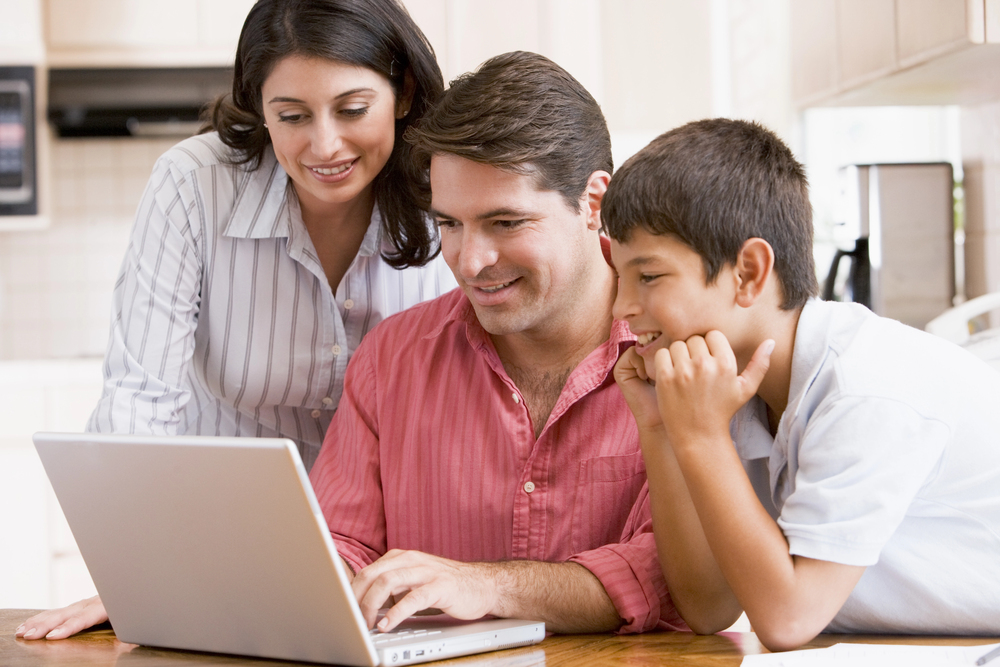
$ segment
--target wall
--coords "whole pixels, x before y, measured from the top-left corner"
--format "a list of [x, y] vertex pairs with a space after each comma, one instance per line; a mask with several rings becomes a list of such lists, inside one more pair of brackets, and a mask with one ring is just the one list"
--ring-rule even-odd
[[43, 359], [93, 357], [102, 356], [107, 342], [111, 292], [125, 249], [134, 213], [155, 158], [174, 142], [170, 140], [137, 140], [112, 138], [51, 140], [49, 190], [50, 226], [45, 230], [0, 233], [0, 359]]
[[[972, 297], [991, 292], [1000, 292], [1000, 101], [970, 107], [963, 107], [961, 111], [962, 155], [964, 176], [966, 231], [966, 246], [978, 248], [978, 252], [967, 254], [965, 278], [968, 297]], [[994, 312], [989, 326], [1000, 326], [1000, 312]]]

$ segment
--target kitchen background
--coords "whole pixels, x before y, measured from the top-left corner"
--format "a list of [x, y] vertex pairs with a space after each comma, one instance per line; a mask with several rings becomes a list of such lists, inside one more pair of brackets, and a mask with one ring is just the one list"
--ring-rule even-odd
[[[436, 49], [447, 81], [499, 52], [524, 48], [548, 55], [572, 72], [601, 102], [611, 128], [617, 165], [661, 132], [693, 119], [720, 115], [758, 120], [777, 131], [808, 166], [817, 225], [816, 264], [824, 274], [834, 253], [839, 167], [859, 163], [943, 161], [953, 164], [958, 186], [958, 294], [970, 297], [1000, 289], [1000, 0], [425, 0], [403, 0]], [[31, 65], [37, 73], [39, 216], [0, 216], [0, 574], [0, 607], [46, 607], [65, 604], [93, 593], [92, 585], [29, 440], [37, 430], [81, 431], [100, 390], [100, 359], [106, 343], [112, 289], [137, 203], [154, 160], [177, 138], [58, 138], [45, 119], [48, 70], [75, 67], [197, 67], [230, 65], [239, 28], [253, 0], [0, 0], [0, 66]]]

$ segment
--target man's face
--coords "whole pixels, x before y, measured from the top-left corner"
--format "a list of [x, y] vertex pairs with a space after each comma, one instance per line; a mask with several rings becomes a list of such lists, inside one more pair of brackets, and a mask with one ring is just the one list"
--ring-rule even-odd
[[656, 350], [669, 347], [674, 341], [684, 341], [695, 335], [704, 335], [714, 329], [729, 336], [733, 330], [730, 319], [736, 299], [736, 282], [733, 266], [723, 267], [713, 284], [706, 284], [706, 272], [701, 258], [696, 252], [674, 236], [653, 234], [636, 227], [626, 243], [611, 242], [611, 251], [613, 262], [619, 275], [619, 285], [613, 312], [616, 318], [626, 321], [638, 339], [636, 350], [645, 361], [647, 370], [652, 371]]
[[474, 308], [479, 321], [486, 331], [495, 336], [515, 334], [544, 335], [565, 330], [567, 314], [579, 310], [572, 307], [580, 297], [586, 276], [585, 247], [595, 242], [594, 233], [600, 223], [586, 205], [574, 212], [559, 192], [538, 189], [532, 175], [517, 174], [448, 154], [433, 155], [430, 170], [433, 214], [440, 228], [443, 255]]

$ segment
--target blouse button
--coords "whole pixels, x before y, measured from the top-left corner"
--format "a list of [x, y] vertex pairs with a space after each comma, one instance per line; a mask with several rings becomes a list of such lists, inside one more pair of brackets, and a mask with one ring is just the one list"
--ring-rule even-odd
[[316, 409], [311, 412], [311, 416], [314, 418], [318, 418], [320, 417], [322, 413], [320, 410]]
[[338, 356], [341, 354], [342, 350], [341, 346], [338, 344], [332, 346], [331, 351], [334, 356]]
[[525, 492], [529, 494], [533, 492], [535, 488], [535, 484], [531, 481], [527, 481], [524, 485], [523, 487]]
[[353, 300], [351, 299], [347, 299], [344, 303], [344, 308], [348, 310], [352, 309], [353, 308], [355, 304]]
[[520, 403], [520, 399], [519, 395], [515, 392], [513, 394], [512, 392], [512, 397], [516, 405]]

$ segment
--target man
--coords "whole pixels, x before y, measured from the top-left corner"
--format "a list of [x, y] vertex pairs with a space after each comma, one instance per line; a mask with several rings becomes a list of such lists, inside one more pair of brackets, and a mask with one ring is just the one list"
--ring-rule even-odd
[[390, 597], [396, 600], [377, 627], [387, 631], [414, 612], [435, 607], [463, 619], [487, 615], [541, 619], [554, 632], [638, 631], [685, 627], [671, 604], [656, 556], [637, 429], [611, 373], [621, 350], [634, 340], [625, 324], [611, 318], [617, 280], [601, 236], [600, 206], [612, 169], [609, 134], [598, 104], [577, 81], [547, 58], [518, 51], [493, 58], [474, 73], [460, 77], [408, 139], [429, 159], [433, 215], [441, 231], [442, 252], [462, 288], [383, 322], [361, 343], [348, 369], [344, 394], [310, 477], [340, 553], [355, 575], [353, 585], [369, 626]]

